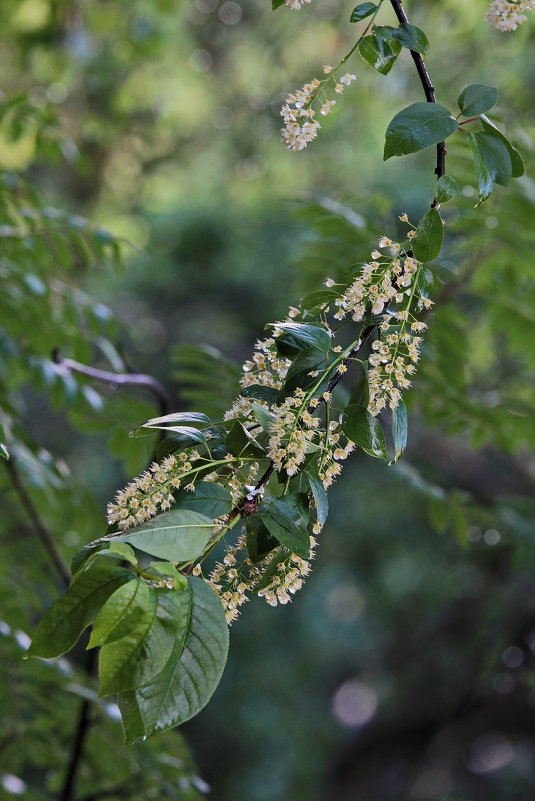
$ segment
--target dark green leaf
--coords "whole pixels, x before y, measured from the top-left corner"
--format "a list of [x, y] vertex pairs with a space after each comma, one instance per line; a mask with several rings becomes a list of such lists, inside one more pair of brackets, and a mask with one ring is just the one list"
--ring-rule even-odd
[[394, 458], [390, 463], [391, 466], [396, 463], [404, 451], [407, 445], [408, 429], [407, 411], [404, 402], [400, 399], [398, 406], [392, 411], [392, 434], [395, 452]]
[[324, 306], [332, 303], [340, 296], [340, 292], [332, 289], [326, 289], [324, 290], [319, 290], [306, 295], [301, 302], [301, 308], [305, 310], [310, 310], [320, 306]]
[[365, 37], [360, 41], [358, 49], [363, 59], [380, 73], [384, 75], [388, 74], [392, 68], [401, 48], [397, 41], [390, 37], [377, 35], [374, 28], [374, 33]]
[[113, 537], [113, 539], [129, 543], [144, 552], [159, 558], [179, 562], [185, 562], [196, 558], [201, 554], [209, 539], [213, 526], [212, 519], [189, 509], [173, 509], [163, 513], [122, 535]]
[[245, 518], [246, 539], [248, 554], [252, 562], [256, 563], [262, 560], [272, 551], [279, 546], [278, 540], [274, 538], [260, 517], [251, 516]]
[[486, 132], [491, 133], [500, 138], [507, 148], [508, 149], [512, 164], [512, 177], [516, 178], [522, 176], [525, 172], [525, 167], [522, 157], [509, 140], [485, 115], [482, 115], [481, 120], [482, 126]]
[[309, 534], [306, 527], [308, 522], [308, 510], [306, 506], [306, 496], [296, 493], [273, 499], [261, 509], [261, 517], [269, 531], [278, 541], [292, 552], [305, 558], [309, 556], [310, 548]]
[[225, 444], [227, 451], [237, 457], [249, 457], [251, 456], [261, 458], [266, 456], [263, 447], [243, 425], [239, 420], [236, 420], [232, 426], [225, 440]]
[[226, 514], [232, 509], [232, 501], [230, 493], [226, 488], [215, 482], [210, 482], [200, 481], [195, 486], [195, 490], [192, 492], [182, 489], [177, 493], [175, 493], [176, 503], [176, 508], [192, 510], [210, 519], [214, 519]]
[[279, 565], [286, 560], [289, 556], [288, 550], [284, 546], [280, 546], [274, 550], [271, 558], [259, 581], [254, 588], [254, 592], [256, 593], [269, 585], [275, 575], [277, 575]]
[[454, 198], [458, 191], [458, 186], [454, 179], [447, 175], [442, 175], [437, 182], [435, 193], [435, 201], [440, 204], [448, 202]]
[[103, 696], [135, 689], [149, 681], [163, 669], [173, 649], [176, 637], [180, 629], [182, 608], [180, 601], [181, 593], [164, 589], [150, 589], [146, 604], [135, 622], [122, 638], [104, 645], [101, 649], [99, 657], [99, 695]]
[[269, 432], [273, 423], [275, 419], [275, 415], [263, 406], [257, 403], [252, 403], [252, 411], [255, 418], [266, 434]]
[[306, 348], [315, 347], [326, 352], [330, 349], [331, 343], [331, 338], [325, 327], [306, 324], [294, 323], [280, 323], [275, 327], [282, 330], [284, 334], [276, 339], [276, 346], [280, 353], [285, 356], [291, 357], [301, 350]]
[[283, 5], [284, 5], [285, 1], [286, 0], [272, 0], [272, 10], [276, 10]]
[[394, 117], [387, 128], [384, 155], [384, 161], [393, 156], [400, 156], [419, 151], [442, 141], [455, 132], [458, 128], [458, 123], [447, 109], [438, 103], [418, 102], [404, 109]]
[[369, 2], [365, 2], [356, 6], [351, 13], [350, 18], [350, 22], [356, 23], [362, 20], [371, 15], [376, 11], [378, 7], [376, 4]]
[[342, 430], [347, 437], [361, 447], [365, 452], [374, 457], [387, 459], [387, 454], [384, 433], [378, 419], [374, 417], [363, 407], [354, 405], [350, 405], [344, 410], [342, 418]]
[[99, 610], [113, 592], [123, 584], [135, 578], [135, 574], [131, 570], [118, 566], [99, 563], [76, 574], [67, 592], [57, 600], [40, 622], [27, 655], [45, 658], [57, 657], [70, 650], [88, 625], [92, 622]]
[[[279, 396], [279, 402], [286, 397], [293, 394], [295, 389], [299, 387], [304, 390], [310, 389], [316, 385], [324, 374], [324, 381], [328, 381], [328, 375], [326, 354], [322, 351], [315, 348], [307, 348], [299, 353], [293, 361], [289, 369]], [[315, 376], [308, 375], [311, 372], [319, 372], [319, 375]], [[317, 391], [321, 391], [321, 384]]]
[[180, 725], [198, 713], [208, 701], [219, 682], [226, 660], [228, 648], [228, 630], [222, 605], [212, 589], [201, 579], [190, 577], [186, 591], [175, 594], [180, 606], [180, 626], [171, 655], [160, 673], [135, 692], [121, 693], [118, 697], [127, 744], [131, 744], [137, 738]]
[[363, 369], [363, 374], [361, 378], [357, 383], [350, 397], [348, 405], [355, 405], [367, 408], [369, 401], [368, 369], [367, 365], [361, 365]]
[[437, 209], [433, 208], [427, 211], [420, 221], [416, 229], [415, 235], [411, 243], [412, 250], [416, 259], [424, 263], [432, 261], [437, 258], [441, 251], [444, 238], [444, 224]]
[[91, 648], [113, 642], [120, 639], [128, 633], [137, 623], [149, 606], [149, 587], [143, 579], [135, 578], [117, 589], [107, 600], [98, 613], [94, 621], [91, 636], [87, 647]]
[[316, 518], [319, 525], [323, 527], [327, 519], [329, 508], [328, 495], [319, 476], [311, 470], [306, 470], [304, 474], [308, 481], [314, 499], [316, 512]]
[[468, 133], [468, 139], [474, 162], [474, 166], [479, 189], [479, 200], [477, 205], [480, 205], [491, 195], [494, 184], [491, 176], [480, 154], [477, 141], [472, 133]]
[[278, 394], [278, 390], [274, 388], [255, 384], [241, 390], [241, 396], [267, 402], [270, 406], [277, 401], [276, 400]]
[[498, 92], [496, 88], [481, 84], [473, 84], [465, 88], [458, 99], [458, 104], [463, 116], [470, 117], [479, 115], [489, 110], [497, 103], [498, 97]]
[[503, 186], [507, 186], [512, 175], [512, 163], [509, 151], [503, 140], [493, 133], [483, 132], [472, 134], [475, 140], [481, 157], [493, 181]]
[[394, 38], [404, 47], [426, 56], [429, 51], [429, 41], [423, 30], [409, 23], [402, 23], [393, 33]]

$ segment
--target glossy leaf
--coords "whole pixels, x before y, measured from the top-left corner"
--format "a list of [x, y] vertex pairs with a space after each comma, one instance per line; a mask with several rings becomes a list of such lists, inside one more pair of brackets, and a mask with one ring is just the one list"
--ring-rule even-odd
[[343, 413], [341, 426], [344, 433], [349, 439], [357, 444], [367, 453], [371, 456], [387, 459], [386, 443], [383, 430], [378, 419], [370, 414], [365, 407], [354, 405], [347, 406]]
[[401, 399], [398, 405], [392, 412], [392, 435], [395, 453], [393, 459], [390, 463], [391, 466], [396, 463], [406, 448], [408, 436], [408, 423], [406, 406]]
[[[312, 388], [320, 381], [323, 374], [325, 374], [324, 379], [328, 381], [328, 376], [326, 354], [322, 351], [312, 347], [303, 350], [297, 355], [290, 366], [281, 391], [279, 397], [279, 402], [286, 397], [293, 394], [296, 388], [307, 390]], [[310, 372], [319, 372], [318, 376], [311, 376]], [[318, 391], [322, 388], [320, 384]]]
[[173, 509], [159, 515], [122, 535], [114, 536], [114, 540], [127, 542], [144, 552], [162, 559], [180, 562], [190, 561], [201, 554], [209, 539], [213, 526], [212, 519], [195, 511], [187, 509]]
[[444, 140], [458, 129], [458, 123], [447, 109], [438, 103], [418, 102], [404, 109], [393, 118], [387, 128], [384, 155], [384, 161], [393, 156], [400, 156], [416, 152], [436, 144]]
[[463, 116], [470, 117], [479, 115], [489, 110], [496, 105], [498, 98], [498, 92], [496, 88], [482, 84], [473, 84], [466, 87], [460, 95], [458, 99], [458, 104]]
[[245, 524], [247, 549], [249, 557], [254, 564], [262, 560], [272, 551], [279, 546], [279, 541], [275, 539], [261, 518], [256, 516], [245, 517]]
[[260, 458], [265, 455], [263, 447], [257, 440], [238, 419], [233, 424], [225, 440], [225, 444], [227, 451], [237, 457], [245, 457], [256, 456]]
[[122, 693], [117, 698], [122, 715], [126, 744], [131, 744], [135, 739], [177, 726], [194, 716], [205, 706], [219, 682], [226, 660], [228, 648], [228, 630], [222, 605], [212, 589], [201, 579], [189, 577], [187, 590], [175, 594], [180, 609], [178, 617], [180, 626], [175, 638], [173, 649], [163, 669], [148, 682], [134, 692]]
[[329, 509], [329, 505], [328, 496], [321, 480], [318, 475], [310, 470], [306, 470], [305, 475], [308, 482], [314, 499], [316, 512], [316, 518], [319, 525], [323, 526], [327, 520]]
[[437, 209], [432, 207], [424, 215], [418, 224], [411, 245], [415, 258], [423, 263], [430, 262], [437, 258], [441, 251], [444, 238], [444, 224]]
[[232, 501], [230, 493], [226, 488], [215, 482], [200, 481], [196, 483], [195, 490], [191, 492], [184, 489], [179, 490], [175, 495], [176, 501], [176, 505], [175, 509], [188, 509], [198, 513], [210, 519], [214, 519], [222, 516], [229, 512], [232, 507]]
[[173, 649], [176, 637], [180, 629], [180, 621], [182, 609], [180, 602], [181, 593], [164, 589], [150, 588], [146, 604], [135, 622], [122, 638], [102, 646], [99, 656], [99, 695], [102, 696], [134, 689], [147, 682], [160, 672], [166, 664]]
[[269, 532], [283, 545], [289, 550], [305, 558], [309, 556], [310, 548], [309, 534], [306, 527], [308, 522], [308, 512], [304, 507], [304, 500], [301, 494], [296, 493], [273, 499], [261, 509], [261, 517]]
[[482, 125], [485, 132], [491, 133], [501, 139], [507, 148], [508, 149], [512, 164], [512, 177], [516, 178], [522, 176], [525, 172], [525, 166], [522, 157], [518, 151], [504, 134], [484, 115], [482, 115], [481, 120]]
[[148, 420], [141, 426], [130, 432], [130, 437], [138, 437], [150, 435], [154, 429], [158, 430], [161, 429], [174, 432], [190, 438], [195, 442], [204, 442], [207, 438], [196, 428], [210, 425], [210, 420], [205, 414], [196, 412], [178, 412]]
[[275, 419], [275, 415], [263, 406], [257, 403], [252, 403], [252, 411], [255, 418], [266, 434], [269, 432], [273, 423]]
[[393, 33], [394, 38], [404, 47], [426, 56], [429, 51], [429, 41], [424, 31], [416, 26], [409, 23], [402, 23]]
[[71, 649], [75, 644], [84, 630], [93, 620], [102, 606], [117, 588], [135, 578], [135, 574], [129, 569], [113, 565], [99, 563], [77, 574], [65, 594], [55, 602], [46, 614], [36, 630], [28, 655], [45, 658], [57, 657]]
[[188, 443], [187, 448], [190, 444], [201, 444], [206, 441], [206, 437], [203, 432], [191, 426], [180, 426], [176, 425], [162, 426], [151, 426], [145, 425], [129, 431], [130, 438], [138, 438], [148, 436], [152, 434], [158, 429], [162, 429], [166, 431], [174, 432], [182, 437], [184, 442]]
[[276, 402], [276, 399], [278, 394], [278, 390], [274, 388], [255, 384], [248, 387], [243, 388], [240, 393], [244, 397], [264, 401], [271, 405]]
[[291, 357], [301, 350], [311, 347], [315, 347], [321, 350], [326, 351], [330, 350], [331, 338], [325, 327], [321, 326], [297, 323], [281, 323], [274, 326], [283, 331], [283, 336], [277, 337], [276, 342], [277, 349], [283, 355]]
[[448, 202], [454, 198], [458, 191], [458, 185], [454, 179], [447, 175], [442, 175], [437, 182], [435, 192], [435, 201], [440, 204]]
[[365, 2], [356, 6], [351, 13], [350, 18], [350, 23], [355, 23], [359, 22], [367, 17], [372, 15], [376, 11], [378, 7], [375, 3], [369, 2]]
[[305, 310], [310, 310], [322, 306], [328, 305], [334, 302], [340, 296], [340, 292], [332, 289], [321, 290], [315, 291], [305, 296], [301, 302], [301, 308]]
[[364, 60], [380, 73], [384, 75], [388, 74], [392, 68], [401, 48], [397, 41], [390, 37], [378, 36], [375, 32], [363, 38], [360, 42], [358, 48], [360, 54]]
[[149, 606], [149, 586], [143, 579], [135, 578], [117, 589], [107, 600], [98, 613], [93, 624], [91, 636], [87, 647], [91, 648], [113, 642], [120, 639], [128, 633], [137, 623]]
[[477, 205], [480, 205], [491, 195], [494, 184], [491, 176], [480, 154], [477, 141], [472, 133], [468, 133], [468, 137], [469, 143], [472, 154], [479, 191], [479, 200]]
[[493, 181], [503, 186], [507, 186], [512, 175], [512, 163], [510, 154], [508, 149], [503, 141], [492, 133], [484, 132], [480, 133], [478, 132], [473, 134], [474, 140], [476, 141], [479, 153]]

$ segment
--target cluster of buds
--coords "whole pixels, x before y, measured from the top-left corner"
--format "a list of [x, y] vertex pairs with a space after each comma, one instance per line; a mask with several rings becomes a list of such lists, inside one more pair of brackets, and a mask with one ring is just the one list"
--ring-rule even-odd
[[[177, 457], [172, 455], [163, 459], [161, 463], [154, 463], [143, 473], [127, 485], [124, 489], [117, 492], [113, 503], [109, 503], [107, 507], [107, 521], [110, 526], [116, 524], [119, 530], [124, 531], [145, 522], [160, 512], [168, 510], [174, 502], [173, 490], [178, 489], [185, 477], [192, 468], [192, 463], [199, 458], [199, 452], [192, 451], [188, 454], [182, 453]], [[193, 489], [194, 485], [190, 483], [186, 488]]]
[[[238, 559], [246, 553], [246, 534], [241, 534], [233, 546], [226, 546], [224, 559], [220, 562], [216, 563], [209, 576], [207, 582], [217, 594], [225, 610], [227, 623], [232, 623], [238, 616], [240, 607], [250, 599], [247, 593], [252, 591], [262, 576], [263, 570], [261, 566], [255, 566], [248, 557]], [[202, 575], [200, 565], [196, 565], [192, 572], [197, 576]]]
[[535, 0], [521, 0], [518, 2], [507, 2], [507, 0], [492, 0], [488, 9], [485, 20], [489, 22], [494, 29], [502, 31], [514, 31], [520, 25], [528, 20], [524, 12], [528, 11], [535, 10]]
[[[264, 340], [257, 340], [253, 356], [242, 365], [243, 374], [240, 380], [241, 389], [254, 385], [258, 385], [276, 389], [280, 389], [286, 375], [291, 362], [278, 354], [275, 347], [275, 339], [271, 337]], [[255, 422], [252, 413], [252, 402], [240, 395], [235, 400], [230, 410], [225, 413], [224, 420], [230, 420], [240, 417]], [[283, 332], [279, 331], [273, 332], [278, 335]]]
[[305, 393], [300, 387], [281, 404], [273, 406], [271, 410], [274, 415], [274, 419], [270, 426], [270, 435], [268, 449], [268, 455], [277, 470], [284, 469], [288, 476], [294, 476], [298, 471], [300, 465], [304, 462], [310, 443], [314, 439], [316, 431], [320, 425], [320, 419], [312, 415], [308, 409], [302, 409]]

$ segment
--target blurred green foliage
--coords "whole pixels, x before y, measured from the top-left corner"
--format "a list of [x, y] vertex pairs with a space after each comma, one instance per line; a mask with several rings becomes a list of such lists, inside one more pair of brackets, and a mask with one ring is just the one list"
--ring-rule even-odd
[[[432, 152], [382, 166], [383, 129], [398, 110], [422, 98], [409, 55], [404, 53], [386, 79], [357, 57], [350, 63], [358, 78], [312, 145], [302, 153], [287, 153], [278, 141], [280, 99], [346, 51], [356, 28], [347, 21], [351, 9], [334, 0], [317, 0], [296, 15], [284, 8], [272, 15], [266, 1], [227, 2], [4, 0], [1, 44], [4, 56], [0, 126], [0, 166], [9, 172], [1, 191], [1, 413], [12, 462], [63, 559], [103, 531], [103, 504], [121, 482], [144, 465], [155, 442], [128, 439], [127, 432], [159, 409], [147, 391], [109, 387], [60, 369], [50, 352], [113, 371], [141, 370], [162, 379], [172, 394], [174, 407], [223, 408], [234, 394], [232, 365], [246, 357], [265, 322], [279, 318], [289, 303], [365, 255], [377, 233], [395, 234], [398, 213], [417, 219], [432, 196]], [[534, 455], [533, 219], [535, 195], [529, 151], [534, 133], [533, 26], [525, 25], [514, 34], [493, 34], [481, 21], [487, 3], [452, 0], [431, 4], [413, 0], [410, 19], [426, 30], [432, 46], [427, 61], [441, 102], [452, 108], [462, 87], [477, 81], [500, 87], [497, 118], [527, 157], [528, 176], [475, 210], [474, 178], [464, 143], [451, 144], [447, 169], [463, 189], [459, 200], [445, 208], [447, 246], [436, 267], [435, 300], [419, 376], [410, 395], [410, 445], [404, 460], [389, 470], [357, 456], [336, 488], [313, 574], [291, 607], [272, 609], [255, 600], [232, 629], [231, 660], [222, 685], [204, 714], [183, 728], [216, 799], [347, 799], [367, 801], [532, 801], [535, 785]], [[91, 699], [92, 722], [76, 798], [196, 798], [205, 791], [180, 734], [173, 733], [123, 751], [115, 707], [96, 701], [82, 651], [52, 664], [20, 661], [28, 636], [59, 585], [7, 471], [2, 469], [1, 650], [5, 704], [0, 777], [6, 797], [60, 798], [83, 697]], [[220, 350], [212, 384], [198, 380], [213, 352], [186, 349], [201, 344]], [[109, 270], [121, 240], [126, 270]]]

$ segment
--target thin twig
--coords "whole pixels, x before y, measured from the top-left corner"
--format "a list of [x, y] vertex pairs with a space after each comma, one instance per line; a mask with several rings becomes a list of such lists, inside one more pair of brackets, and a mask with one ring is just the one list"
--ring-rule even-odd
[[25, 486], [16, 464], [15, 457], [11, 454], [8, 460], [3, 460], [12, 484], [30, 521], [37, 536], [41, 542], [64, 585], [68, 587], [70, 583], [70, 572], [67, 566], [58, 550], [50, 533], [41, 518]]
[[[436, 103], [435, 90], [421, 54], [411, 50], [411, 55], [414, 61], [425, 95], [427, 102]], [[444, 140], [437, 144], [437, 162], [435, 172], [437, 179], [445, 175], [445, 161], [447, 153]], [[402, 0], [389, 0], [400, 23], [408, 24], [409, 20], [403, 8]]]
[[121, 386], [141, 386], [152, 392], [158, 401], [162, 414], [169, 413], [171, 406], [171, 398], [164, 386], [152, 376], [140, 373], [116, 373], [91, 367], [69, 358], [62, 358], [57, 348], [52, 353], [52, 359], [59, 369], [65, 372], [75, 372], [105, 383], [114, 388]]

